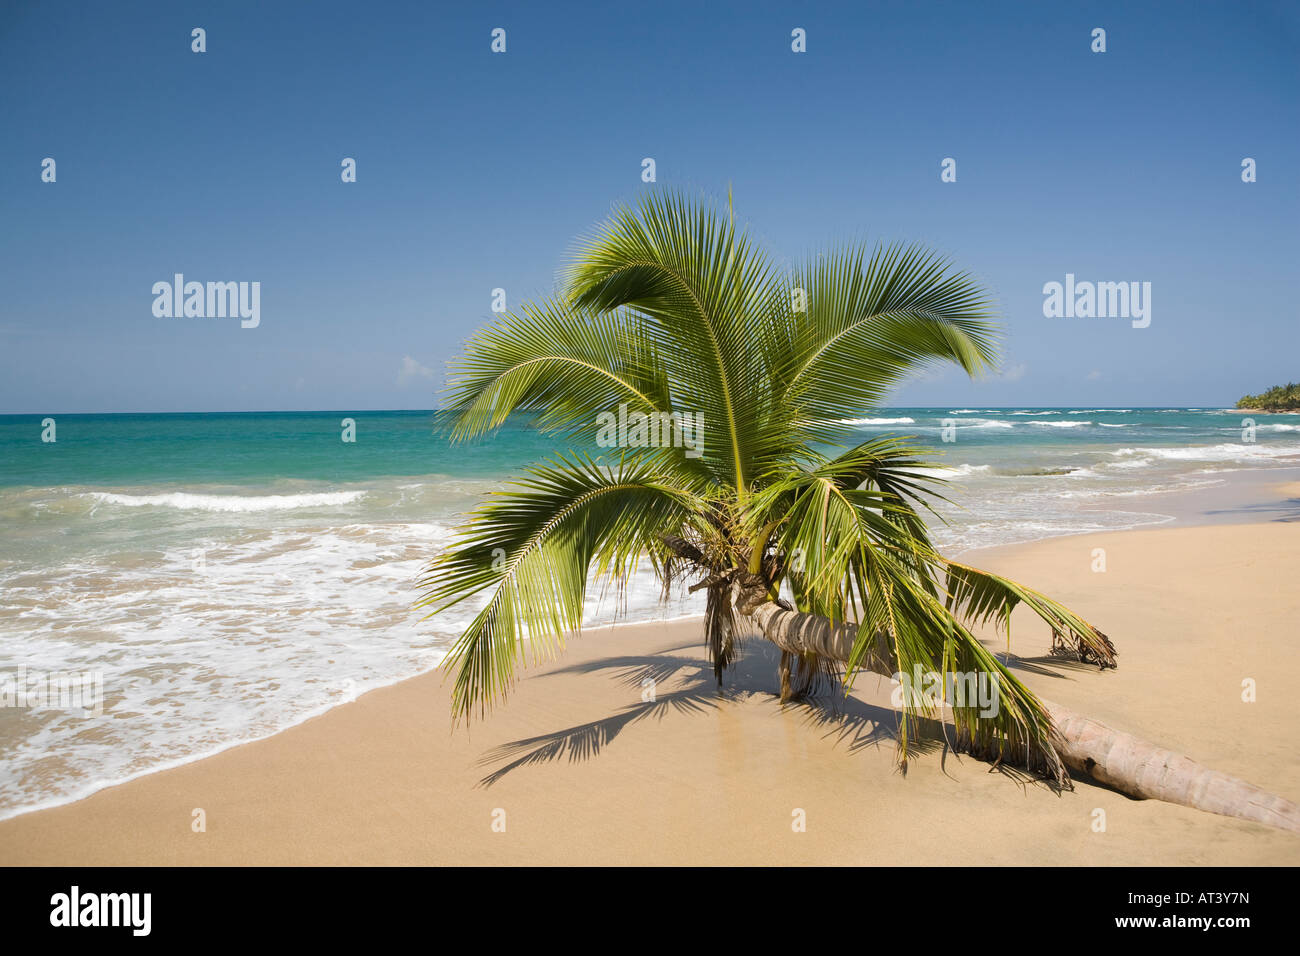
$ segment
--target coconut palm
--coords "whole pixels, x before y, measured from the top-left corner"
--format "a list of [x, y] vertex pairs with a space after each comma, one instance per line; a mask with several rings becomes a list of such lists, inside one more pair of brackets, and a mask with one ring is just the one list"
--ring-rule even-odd
[[1258, 395], [1245, 395], [1237, 403], [1237, 408], [1248, 409], [1256, 409], [1268, 411], [1289, 411], [1300, 410], [1300, 384], [1294, 383], [1275, 386]]
[[[498, 427], [516, 410], [534, 410], [537, 426], [578, 447], [591, 446], [601, 412], [661, 424], [654, 448], [628, 430], [622, 446], [596, 457], [571, 450], [539, 465], [471, 513], [460, 542], [431, 563], [420, 583], [432, 614], [477, 595], [487, 601], [451, 651], [445, 665], [456, 674], [451, 703], [458, 719], [479, 715], [508, 692], [528, 647], [534, 660], [548, 658], [581, 628], [589, 580], [624, 583], [637, 565], [652, 566], [667, 590], [675, 581], [706, 592], [704, 636], [720, 688], [746, 631], [755, 631], [781, 648], [781, 699], [805, 694], [819, 675], [834, 674], [848, 685], [861, 669], [888, 676], [924, 673], [979, 675], [998, 684], [1000, 702], [993, 714], [961, 692], [947, 695], [958, 750], [1029, 768], [1068, 786], [1068, 766], [1101, 777], [1130, 773], [1109, 754], [1116, 733], [1035, 697], [971, 630], [992, 622], [1008, 626], [1012, 609], [1025, 604], [1051, 629], [1057, 650], [1104, 667], [1115, 666], [1115, 647], [1098, 629], [1055, 601], [1017, 582], [947, 559], [930, 540], [926, 519], [942, 496], [943, 479], [921, 449], [899, 437], [855, 443], [849, 421], [869, 415], [898, 383], [932, 365], [954, 363], [974, 377], [994, 365], [996, 333], [990, 299], [971, 277], [917, 245], [847, 246], [781, 269], [721, 209], [676, 195], [648, 194], [579, 242], [557, 295], [522, 307], [474, 336], [452, 368], [449, 395], [453, 440], [471, 439]], [[903, 696], [899, 754], [904, 763], [913, 748], [916, 721], [941, 710], [932, 695]], [[1268, 805], [1256, 819], [1299, 821], [1295, 808], [1229, 777], [1233, 801]], [[1142, 744], [1137, 752], [1155, 761], [1161, 752]]]

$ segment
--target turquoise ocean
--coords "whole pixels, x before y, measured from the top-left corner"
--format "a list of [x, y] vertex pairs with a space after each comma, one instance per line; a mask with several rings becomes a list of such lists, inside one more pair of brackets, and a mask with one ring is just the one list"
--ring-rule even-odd
[[[486, 440], [451, 447], [429, 411], [189, 414], [56, 415], [54, 443], [42, 441], [42, 416], [0, 416], [0, 680], [24, 671], [102, 675], [103, 711], [96, 716], [58, 708], [0, 706], [0, 818], [76, 799], [109, 785], [275, 733], [369, 690], [434, 668], [475, 609], [469, 605], [427, 622], [411, 609], [419, 569], [454, 539], [459, 516], [525, 465], [562, 450], [518, 417]], [[1230, 471], [1294, 466], [1300, 451], [1300, 415], [1256, 415], [1254, 435], [1243, 433], [1244, 412], [1224, 409], [1028, 408], [895, 408], [849, 423], [860, 439], [887, 434], [912, 435], [935, 450], [953, 500], [935, 537], [949, 552], [1066, 534], [1162, 523], [1162, 494], [1221, 484]], [[623, 595], [593, 593], [589, 623], [678, 617], [701, 612], [700, 598], [680, 595], [661, 603], [657, 585], [645, 574]], [[355, 419], [356, 442], [341, 442], [343, 418]]]

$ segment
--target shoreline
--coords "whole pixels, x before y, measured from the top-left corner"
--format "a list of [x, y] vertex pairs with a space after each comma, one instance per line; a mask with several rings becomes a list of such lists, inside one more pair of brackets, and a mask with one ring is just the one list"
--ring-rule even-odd
[[[317, 747], [303, 742], [301, 738], [321, 740], [322, 727], [344, 725], [356, 730], [358, 722], [373, 731], [374, 719], [379, 719], [386, 735], [400, 737], [404, 721], [414, 719], [426, 732], [438, 724], [442, 728], [436, 737], [447, 737], [449, 726], [442, 687], [443, 675], [436, 668], [365, 692], [353, 700], [332, 705], [322, 712], [257, 740], [234, 743], [214, 754], [192, 758], [172, 767], [145, 771], [130, 780], [106, 786], [87, 796], [48, 807], [22, 810], [0, 822], [0, 863], [16, 862], [11, 856], [30, 862], [40, 862], [47, 853], [65, 860], [79, 860], [76, 854], [43, 849], [47, 844], [44, 835], [57, 843], [54, 834], [67, 829], [82, 830], [107, 814], [113, 819], [123, 815], [137, 828], [147, 823], [139, 815], [138, 802], [142, 794], [148, 794], [145, 803], [156, 805], [159, 800], [168, 801], [168, 793], [179, 778], [198, 777], [206, 780], [205, 789], [227, 779], [252, 781], [246, 769], [250, 764], [261, 767], [260, 774], [275, 774], [275, 768], [283, 768], [286, 761], [291, 765], [321, 770], [321, 764], [330, 762], [329, 754], [316, 752]], [[702, 648], [691, 622], [700, 620], [695, 615], [673, 621], [653, 623], [626, 621], [585, 631], [580, 639], [570, 642], [570, 651], [552, 664], [522, 671], [517, 691], [536, 688], [558, 673], [568, 675], [574, 680], [571, 695], [553, 700], [538, 700], [532, 704], [510, 699], [484, 723], [471, 728], [468, 733], [458, 730], [451, 733], [453, 740], [443, 742], [443, 761], [452, 756], [464, 765], [472, 751], [478, 751], [482, 736], [497, 737], [490, 729], [524, 724], [535, 725], [539, 719], [584, 707], [586, 694], [600, 683], [597, 674], [591, 673], [584, 684], [571, 677], [574, 669], [586, 666], [593, 673], [605, 667], [596, 665], [603, 646], [613, 643], [634, 645], [647, 652], [639, 655], [647, 661], [669, 655], [676, 663], [677, 670], [699, 666], [694, 657], [702, 657]], [[1176, 517], [1155, 527], [1096, 533], [1074, 534], [978, 549], [982, 562], [996, 570], [1019, 566], [1032, 569], [1042, 565], [1044, 555], [1059, 563], [1062, 553], [1085, 554], [1098, 540], [1110, 552], [1140, 546], [1160, 552], [1181, 554], [1188, 549], [1170, 547], [1171, 535], [1188, 534], [1213, 537], [1242, 538], [1244, 528], [1271, 528], [1262, 537], [1271, 539], [1279, 534], [1300, 536], [1300, 528], [1288, 527], [1285, 519], [1263, 518], [1257, 509], [1247, 507], [1220, 514], [1215, 502], [1201, 498], [1201, 509], [1208, 520], [1200, 525], [1193, 522], [1195, 515]], [[1170, 746], [1185, 746], [1190, 756], [1230, 773], [1239, 771], [1206, 753], [1198, 753], [1195, 736], [1183, 741], [1161, 737], [1150, 728], [1134, 723], [1123, 701], [1114, 703], [1070, 699], [1073, 695], [1061, 696], [1059, 687], [1054, 684], [1049, 695], [1065, 704], [1089, 709], [1098, 718]], [[721, 701], [763, 702], [774, 678], [771, 667], [759, 666], [751, 671], [745, 667], [728, 682], [728, 692]], [[1020, 579], [1051, 594], [1095, 621], [1101, 620], [1107, 612], [1105, 607], [1100, 614], [1089, 609], [1086, 591], [1073, 598], [1058, 587], [1055, 591], [1036, 580], [1033, 574], [1020, 573]], [[1269, 488], [1273, 496], [1292, 497], [1292, 511], [1300, 511], [1300, 482], [1279, 482], [1276, 475], [1269, 475], [1271, 480], [1257, 484]], [[875, 706], [878, 710], [876, 724], [885, 724], [888, 695], [881, 702], [879, 686], [864, 695], [857, 690], [850, 699], [868, 707]], [[625, 710], [639, 700], [639, 691], [616, 693], [611, 697], [605, 687], [605, 709]], [[1300, 797], [1300, 786], [1288, 790], [1261, 773], [1241, 772], [1243, 776], [1293, 799]], [[1019, 656], [1025, 649], [1014, 645], [1023, 640], [1042, 641], [1041, 629], [1017, 621], [1013, 633], [1017, 636], [1012, 648]], [[1124, 652], [1135, 640], [1133, 633], [1118, 633], [1102, 624], [1120, 648], [1121, 676], [1130, 657]], [[691, 691], [679, 706], [691, 711], [713, 709], [723, 704], [710, 704], [697, 691]], [[144, 845], [125, 852], [126, 860], [164, 860], [151, 852], [146, 838]], [[1161, 804], [1158, 814], [1193, 814], [1193, 820], [1201, 820], [1211, 815]], [[1250, 828], [1256, 825], [1216, 818], [1216, 824], [1204, 824], [1212, 828]], [[934, 769], [928, 756], [916, 761], [927, 770], [914, 769], [908, 776], [931, 776]], [[240, 792], [221, 785], [222, 801], [241, 802]], [[844, 772], [851, 770], [853, 745], [846, 754], [842, 748], [834, 760], [845, 762]], [[521, 705], [536, 711], [521, 719], [511, 718], [512, 708]], [[1037, 692], [1043, 689], [1034, 682], [1046, 679], [1032, 672], [1020, 674]], [[408, 762], [406, 754], [386, 769], [401, 778], [400, 767]], [[455, 793], [459, 799], [471, 798], [479, 789], [472, 785]], [[884, 773], [887, 779], [897, 776], [889, 760], [876, 768]], [[981, 764], [968, 758], [961, 758], [965, 776]], [[476, 845], [463, 847], [471, 859], [488, 848]], [[992, 650], [1005, 650], [1005, 638], [989, 640]], [[183, 852], [174, 862], [199, 862]], [[405, 716], [397, 721], [390, 711], [395, 705]], [[827, 717], [809, 714], [814, 723], [824, 723]], [[603, 753], [590, 759], [598, 764], [607, 758]], [[765, 642], [755, 641], [747, 644], [747, 655], [752, 648]], [[580, 764], [583, 777], [592, 771], [585, 764]], [[841, 768], [833, 767], [826, 771], [837, 777]], [[1089, 681], [1088, 674], [1079, 674], [1078, 681]], [[876, 751], [893, 751], [891, 746], [877, 747]], [[1231, 635], [1221, 634], [1217, 639], [1231, 641]], [[1252, 491], [1246, 496], [1253, 500], [1261, 497]], [[430, 786], [429, 795], [438, 794], [438, 788]], [[467, 783], [473, 783], [465, 773], [459, 775]], [[361, 760], [365, 754], [364, 746], [356, 755]], [[374, 739], [363, 734], [362, 739], [374, 744]], [[510, 741], [500, 740], [498, 747], [508, 746]], [[761, 663], [765, 655], [758, 653], [754, 658]], [[292, 862], [295, 858], [280, 856], [280, 860]], [[359, 712], [368, 712], [368, 718], [358, 717]], [[413, 793], [410, 797], [418, 803], [420, 797]], [[1256, 536], [1246, 530], [1246, 539]], [[246, 799], [264, 800], [264, 795]], [[520, 771], [517, 767], [511, 774], [518, 776]], [[191, 806], [203, 806], [196, 799]], [[631, 718], [629, 722], [640, 722], [640, 718]], [[947, 772], [952, 770], [949, 756]], [[311, 794], [302, 798], [312, 802]], [[534, 795], [545, 803], [543, 795]], [[1224, 593], [1231, 593], [1231, 583]], [[1295, 767], [1288, 770], [1295, 777]], [[521, 692], [511, 697], [524, 697]]]
[[[1261, 518], [1250, 509], [1272, 506], [1276, 496], [1300, 498], [1300, 480], [1278, 480], [1277, 472], [1295, 472], [1295, 479], [1300, 479], [1300, 465], [1268, 468], [1245, 468], [1219, 474], [1239, 476], [1234, 479], [1223, 479], [1216, 485], [1179, 491], [1166, 491], [1151, 496], [1176, 502], [1175, 514], [1163, 515], [1161, 520], [1143, 522], [1107, 531], [1071, 531], [956, 551], [950, 556], [963, 558], [1033, 545], [1037, 543], [1100, 534], [1120, 534], [1143, 529], [1190, 526], [1231, 522], [1230, 518], [1219, 518], [1205, 505], [1221, 501], [1225, 494], [1236, 502], [1244, 491], [1250, 504], [1238, 507], [1237, 523], [1250, 523]], [[33, 805], [0, 810], [0, 823], [32, 814], [77, 804], [105, 791], [157, 774], [207, 760], [233, 749], [263, 742], [323, 716], [368, 694], [440, 672], [445, 653], [432, 667], [375, 684], [355, 696], [316, 707], [267, 733], [245, 739], [228, 741], [208, 750], [176, 758], [129, 774], [121, 779], [110, 782], [88, 784], [74, 795], [54, 797]], [[701, 614], [662, 618], [616, 621], [594, 626], [583, 634], [597, 634], [607, 630], [644, 625], [671, 624], [702, 620]]]
[[[27, 815], [77, 804], [107, 790], [126, 785], [140, 779], [207, 760], [236, 748], [253, 745], [272, 738], [325, 715], [338, 708], [354, 702], [372, 693], [440, 672], [444, 655], [435, 666], [373, 685], [351, 697], [315, 708], [296, 718], [290, 723], [268, 733], [246, 739], [229, 741], [206, 751], [173, 759], [156, 766], [134, 772], [122, 779], [107, 783], [88, 785], [88, 789], [76, 796], [56, 797], [37, 805], [0, 810], [0, 823]], [[592, 627], [583, 634], [597, 633], [620, 628], [660, 624], [677, 624], [701, 620], [703, 615], [680, 615], [675, 617], [649, 621], [617, 621]]]
[[[1300, 464], [1293, 466], [1265, 468], [1244, 468], [1218, 474], [1238, 475], [1237, 479], [1223, 479], [1216, 485], [1181, 491], [1165, 491], [1152, 496], [1184, 503], [1160, 520], [1139, 523], [1107, 531], [1071, 531], [952, 552], [952, 557], [968, 558], [973, 555], [998, 552], [1044, 542], [1097, 534], [1120, 534], [1136, 530], [1227, 523], [1230, 519], [1215, 519], [1204, 506], [1227, 490], [1231, 495], [1245, 486], [1251, 490], [1249, 507], [1242, 508], [1237, 523], [1249, 523], [1262, 519], [1246, 514], [1249, 508], [1272, 505], [1275, 495], [1300, 499]], [[235, 748], [256, 744], [273, 738], [376, 691], [438, 673], [443, 662], [441, 657], [438, 663], [426, 669], [377, 684], [350, 698], [317, 707], [270, 732], [246, 739], [228, 741], [209, 750], [177, 758], [132, 773], [122, 779], [106, 783], [90, 784], [75, 796], [55, 797], [34, 805], [0, 810], [0, 823], [28, 815], [79, 803], [101, 792], [145, 778], [209, 759]], [[618, 621], [597, 625], [585, 631], [584, 635], [620, 628], [644, 625], [671, 624], [702, 620], [701, 613], [665, 618]], [[1294, 472], [1297, 480], [1277, 482], [1277, 472]]]

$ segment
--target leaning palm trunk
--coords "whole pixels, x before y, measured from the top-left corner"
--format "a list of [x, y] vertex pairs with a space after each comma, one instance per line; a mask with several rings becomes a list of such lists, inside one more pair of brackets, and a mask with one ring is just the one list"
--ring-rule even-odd
[[1175, 752], [1165, 749], [1044, 700], [1054, 726], [1054, 743], [1066, 765], [1131, 796], [1165, 801], [1300, 832], [1300, 807], [1239, 778], [1215, 771]]
[[[1244, 781], [1205, 767], [1195, 761], [1078, 714], [1058, 704], [1042, 700], [1052, 722], [1051, 742], [1064, 765], [1133, 797], [1160, 800], [1300, 832], [1300, 807]], [[847, 664], [858, 636], [858, 625], [850, 623], [833, 624], [828, 618], [787, 609], [772, 601], [761, 586], [737, 584], [733, 592], [738, 610], [750, 617], [765, 637], [791, 656], [812, 656]], [[889, 644], [882, 636], [868, 651], [860, 666], [882, 676], [893, 677], [897, 672]]]

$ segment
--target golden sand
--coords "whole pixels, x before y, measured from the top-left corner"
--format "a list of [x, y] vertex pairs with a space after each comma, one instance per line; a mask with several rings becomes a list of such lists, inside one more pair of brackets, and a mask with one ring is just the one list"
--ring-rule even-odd
[[[887, 681], [866, 676], [847, 700], [781, 707], [776, 700], [775, 653], [764, 641], [754, 640], [719, 698], [706, 662], [697, 621], [589, 631], [554, 665], [528, 671], [505, 706], [470, 731], [452, 730], [441, 672], [378, 690], [277, 736], [106, 790], [77, 803], [0, 823], [0, 861], [12, 864], [1035, 864], [1300, 864], [1300, 837], [1170, 804], [1132, 800], [1084, 780], [1062, 794], [1034, 781], [1021, 781], [933, 745], [899, 773]], [[968, 559], [1049, 592], [1105, 629], [1121, 652], [1117, 672], [1066, 666], [1049, 657], [1047, 630], [1017, 612], [1010, 646], [1026, 682], [1045, 696], [1300, 802], [1300, 766], [1293, 737], [1300, 724], [1297, 567], [1300, 523], [1160, 529], [1063, 538], [969, 555]], [[1242, 681], [1257, 681], [1257, 701], [1242, 702]], [[192, 832], [194, 809], [206, 814], [206, 832]], [[1098, 547], [1105, 550], [1105, 572], [1094, 571]], [[1005, 636], [988, 636], [993, 649], [1006, 650]]]

